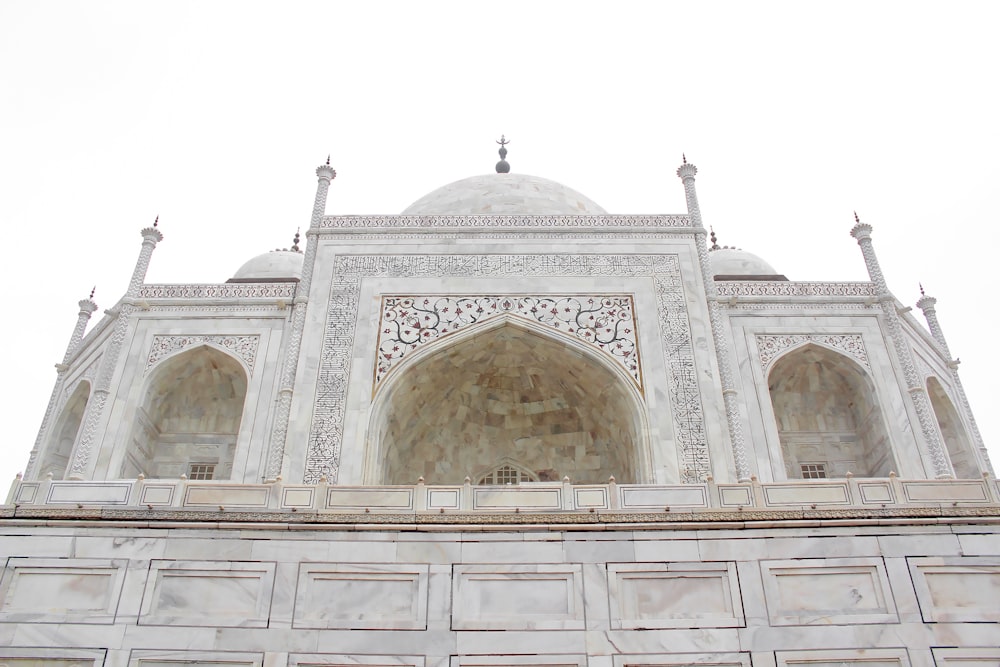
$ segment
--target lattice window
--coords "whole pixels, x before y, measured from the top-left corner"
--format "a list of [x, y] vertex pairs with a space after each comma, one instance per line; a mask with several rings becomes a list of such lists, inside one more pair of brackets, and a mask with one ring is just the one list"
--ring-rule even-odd
[[537, 481], [531, 475], [509, 464], [503, 464], [487, 473], [480, 478], [478, 482], [479, 485], [514, 485], [523, 482]]
[[213, 480], [216, 464], [212, 463], [192, 463], [189, 465], [188, 476], [188, 480]]
[[801, 475], [802, 479], [823, 479], [827, 478], [826, 463], [802, 463], [800, 465]]

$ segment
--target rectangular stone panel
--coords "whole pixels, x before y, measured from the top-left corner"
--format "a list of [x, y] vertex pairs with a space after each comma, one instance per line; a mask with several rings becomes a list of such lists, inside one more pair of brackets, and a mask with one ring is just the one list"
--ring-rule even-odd
[[129, 482], [118, 483], [110, 482], [86, 482], [72, 481], [70, 482], [52, 482], [49, 488], [48, 495], [46, 502], [50, 504], [72, 503], [83, 504], [126, 504], [133, 484]]
[[504, 509], [539, 510], [559, 510], [562, 506], [562, 487], [534, 488], [529, 488], [525, 486], [507, 489], [492, 487], [473, 488], [473, 497], [474, 509], [500, 510]]
[[932, 651], [937, 667], [997, 667], [1000, 663], [1000, 648], [933, 648]]
[[751, 667], [750, 653], [676, 653], [645, 654], [625, 654], [612, 656], [612, 667]]
[[924, 622], [1000, 622], [1000, 557], [924, 557], [907, 559]]
[[770, 484], [762, 486], [766, 506], [807, 505], [845, 505], [850, 504], [850, 500], [846, 481], [842, 483], [832, 483], [828, 481], [820, 484], [812, 484], [803, 482], [792, 484]]
[[192, 484], [186, 488], [183, 505], [187, 507], [209, 507], [216, 508], [220, 506], [231, 508], [263, 508], [267, 506], [270, 490], [269, 486]]
[[97, 624], [110, 624], [114, 622], [127, 562], [114, 560], [10, 558], [0, 583], [0, 622], [67, 622]]
[[453, 580], [453, 630], [579, 630], [584, 628], [584, 613], [582, 589], [582, 573], [579, 565], [455, 565]]
[[104, 649], [80, 648], [32, 648], [0, 647], [0, 663], [9, 667], [101, 667], [104, 663], [106, 653]]
[[424, 656], [406, 655], [327, 654], [290, 653], [287, 662], [287, 667], [385, 667], [423, 667], [426, 662]]
[[154, 650], [132, 650], [129, 660], [128, 667], [263, 667], [263, 654], [257, 653], [193, 651], [181, 650], [172, 651]]
[[362, 510], [368, 508], [373, 511], [382, 510], [389, 510], [396, 511], [413, 509], [414, 494], [413, 489], [409, 488], [398, 489], [330, 488], [327, 493], [326, 502], [327, 509], [336, 510]]
[[735, 563], [610, 563], [608, 567], [611, 622], [612, 629], [652, 629], [718, 627], [742, 627], [744, 623]]
[[950, 480], [944, 481], [922, 480], [920, 481], [902, 481], [901, 484], [903, 489], [905, 501], [914, 503], [965, 502], [974, 502], [981, 503], [990, 501], [985, 482]]
[[691, 484], [689, 485], [659, 486], [639, 485], [618, 485], [620, 504], [623, 509], [661, 509], [665, 507], [708, 507], [707, 486]]
[[151, 563], [138, 622], [142, 625], [208, 625], [224, 627], [267, 627], [276, 564], [269, 562], [174, 561], [155, 560]]
[[512, 653], [517, 649], [511, 647], [511, 655], [455, 655], [451, 656], [449, 667], [586, 667], [588, 658], [584, 655], [571, 654], [567, 655], [554, 654], [548, 655], [517, 655]]
[[899, 622], [883, 562], [880, 558], [841, 558], [761, 561], [760, 566], [771, 625], [832, 625]]
[[383, 565], [358, 565], [307, 563], [300, 566], [293, 622], [295, 628], [413, 630], [426, 629], [428, 566], [399, 564]]
[[775, 653], [777, 667], [910, 667], [906, 648], [874, 649], [825, 650], [789, 651], [779, 651]]

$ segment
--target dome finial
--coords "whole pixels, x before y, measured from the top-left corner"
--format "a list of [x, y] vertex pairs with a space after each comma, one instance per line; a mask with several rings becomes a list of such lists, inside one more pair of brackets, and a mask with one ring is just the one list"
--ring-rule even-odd
[[295, 252], [300, 252], [299, 244], [300, 240], [300, 229], [298, 227], [293, 239], [293, 244], [291, 250]]
[[94, 297], [96, 290], [96, 286], [97, 285], [93, 286], [89, 296], [88, 298], [92, 300]]
[[157, 215], [154, 221], [153, 226], [155, 228], [159, 227], [158, 226], [158, 222], [159, 216]]
[[922, 297], [925, 296], [926, 296], [925, 291], [922, 285], [922, 283], [918, 283], [919, 290]]
[[683, 164], [687, 164], [686, 155], [685, 153], [682, 153], [682, 162]]
[[860, 223], [860, 220], [858, 215], [856, 211], [854, 211], [854, 216], [856, 223]]
[[328, 154], [326, 161], [326, 166], [330, 166], [330, 154]]
[[709, 249], [710, 251], [719, 250], [720, 248], [717, 242], [717, 238], [713, 227], [710, 226], [710, 239], [712, 244]]
[[505, 139], [505, 135], [502, 134], [501, 139], [497, 143], [501, 146], [499, 150], [500, 160], [496, 165], [496, 173], [509, 173], [510, 169], [510, 165], [505, 160], [508, 150], [504, 147], [511, 142]]

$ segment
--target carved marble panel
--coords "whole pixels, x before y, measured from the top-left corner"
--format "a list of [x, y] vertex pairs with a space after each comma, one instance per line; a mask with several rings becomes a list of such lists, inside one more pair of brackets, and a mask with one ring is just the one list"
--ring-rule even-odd
[[836, 350], [850, 356], [866, 369], [871, 370], [868, 354], [860, 334], [760, 334], [755, 336], [761, 365], [764, 369], [768, 368], [771, 362], [787, 350], [810, 342]]
[[830, 625], [898, 622], [895, 605], [882, 560], [878, 558], [832, 558], [827, 559], [775, 560], [760, 562], [761, 571], [771, 625]]
[[457, 630], [582, 630], [584, 626], [583, 590], [582, 573], [578, 565], [499, 565], [458, 565], [454, 567], [452, 627]]
[[905, 648], [895, 648], [883, 649], [863, 648], [861, 649], [831, 650], [779, 651], [775, 653], [777, 667], [909, 667], [910, 662]]
[[263, 653], [248, 653], [224, 651], [176, 650], [172, 651], [154, 650], [133, 650], [129, 657], [128, 667], [263, 667]]
[[924, 622], [987, 622], [1000, 623], [1000, 557], [925, 557], [907, 559]]
[[178, 561], [154, 560], [151, 564], [138, 623], [142, 625], [209, 625], [221, 627], [267, 627], [276, 565], [270, 562]]
[[114, 622], [126, 566], [125, 561], [109, 560], [20, 558], [9, 558], [0, 586], [0, 622], [27, 622], [109, 624]]
[[0, 664], [9, 667], [100, 667], [104, 664], [106, 653], [105, 649], [81, 648], [62, 648], [48, 647], [40, 648], [0, 647]]
[[599, 350], [625, 369], [638, 386], [642, 387], [633, 299], [630, 295], [472, 295], [382, 296], [374, 385], [378, 384], [403, 357], [426, 344], [474, 324], [501, 315], [512, 315], [566, 333]]
[[685, 653], [672, 651], [652, 654], [624, 654], [612, 656], [612, 667], [690, 667], [697, 665], [704, 667], [750, 667], [751, 663], [750, 653], [745, 652], [717, 653]]
[[651, 629], [717, 627], [743, 627], [744, 621], [735, 563], [608, 563], [611, 622], [612, 629]]
[[678, 447], [683, 482], [703, 481], [710, 471], [702, 403], [694, 359], [694, 353], [678, 257], [674, 255], [546, 255], [371, 255], [340, 256], [335, 259], [309, 439], [304, 478], [305, 483], [316, 483], [323, 477], [334, 483], [339, 472], [348, 379], [350, 375], [358, 316], [361, 281], [366, 277], [562, 277], [569, 276], [592, 277], [609, 276], [650, 277], [656, 295], [663, 354], [668, 368], [667, 386]]
[[249, 373], [253, 373], [259, 342], [259, 335], [155, 335], [148, 353], [144, 372], [148, 372], [152, 368], [161, 360], [189, 347], [206, 344], [218, 347], [228, 352], [241, 361]]
[[295, 628], [346, 629], [415, 630], [426, 629], [428, 565], [362, 565], [305, 563], [300, 566], [293, 622]]
[[932, 648], [935, 664], [939, 667], [997, 667], [1000, 663], [1000, 648], [981, 647], [979, 648]]

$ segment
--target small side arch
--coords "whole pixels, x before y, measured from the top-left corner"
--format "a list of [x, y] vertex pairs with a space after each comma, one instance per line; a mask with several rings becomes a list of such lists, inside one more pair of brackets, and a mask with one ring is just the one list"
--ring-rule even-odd
[[50, 473], [55, 480], [64, 478], [75, 443], [77, 439], [91, 391], [90, 383], [84, 380], [79, 382], [66, 402], [52, 430], [43, 455], [38, 471], [38, 477], [44, 480]]
[[518, 317], [500, 316], [438, 340], [402, 362], [374, 393], [369, 427], [365, 478], [368, 483], [411, 484], [419, 477], [436, 484], [462, 483], [466, 476], [475, 479], [507, 460], [516, 461], [535, 479], [561, 479], [564, 475], [579, 483], [606, 482], [611, 475], [624, 482], [643, 481], [648, 475], [648, 450], [644, 404], [633, 379], [614, 361], [565, 334], [539, 327]]
[[981, 474], [978, 468], [973, 450], [965, 428], [958, 413], [940, 381], [935, 376], [927, 377], [926, 386], [928, 395], [939, 426], [940, 431], [954, 470], [955, 476], [961, 479], [979, 479]]
[[787, 476], [791, 478], [843, 477], [849, 472], [860, 477], [883, 477], [895, 468], [887, 429], [874, 385], [867, 373], [855, 360], [830, 348], [810, 342], [787, 351], [772, 363], [768, 376], [768, 386]]
[[237, 440], [246, 398], [248, 377], [243, 364], [231, 355], [214, 346], [201, 344], [173, 355], [156, 365], [146, 380], [142, 402], [137, 411], [122, 471], [123, 477], [134, 477], [141, 473], [150, 478], [172, 478], [183, 474], [193, 479], [228, 479], [231, 475]]

